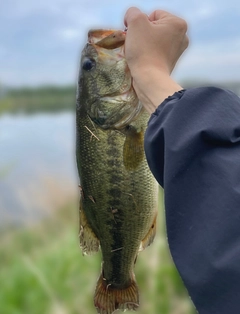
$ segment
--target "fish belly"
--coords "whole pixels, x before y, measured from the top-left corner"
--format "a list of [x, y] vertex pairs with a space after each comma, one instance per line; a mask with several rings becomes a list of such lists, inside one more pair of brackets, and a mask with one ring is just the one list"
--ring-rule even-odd
[[[100, 313], [112, 313], [117, 308], [124, 308], [136, 309], [138, 302], [138, 293], [134, 277], [133, 269], [140, 246], [145, 247], [152, 242], [155, 234], [155, 225], [157, 206], [157, 185], [149, 169], [145, 157], [135, 169], [127, 170], [123, 161], [123, 149], [126, 136], [118, 131], [100, 129], [92, 122], [83, 110], [80, 114], [81, 119], [77, 119], [77, 161], [79, 170], [81, 195], [80, 206], [80, 243], [84, 253], [90, 253], [96, 251], [101, 247], [103, 262], [103, 269], [97, 285], [95, 296], [95, 304]], [[121, 301], [115, 299], [119, 290], [126, 293], [120, 297]], [[110, 304], [106, 312], [102, 311], [105, 303]], [[101, 296], [106, 295], [112, 295], [110, 299], [106, 300]]]

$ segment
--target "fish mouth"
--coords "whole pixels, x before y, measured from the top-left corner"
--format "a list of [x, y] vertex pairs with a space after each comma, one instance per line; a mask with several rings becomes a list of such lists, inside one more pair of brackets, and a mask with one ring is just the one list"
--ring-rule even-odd
[[88, 42], [102, 48], [107, 49], [115, 49], [120, 47], [124, 45], [126, 32], [125, 31], [117, 30], [110, 30], [96, 29], [94, 30], [90, 30], [88, 33]]
[[[142, 110], [142, 105], [139, 101], [132, 86], [132, 79], [125, 83], [120, 89], [100, 97], [101, 102], [110, 104], [116, 110], [112, 110], [111, 114], [104, 114], [104, 111], [95, 112], [93, 116], [94, 122], [95, 122], [104, 129], [114, 129], [120, 130], [124, 128], [137, 118]], [[109, 65], [113, 65], [125, 58], [124, 53], [124, 46], [126, 34], [125, 31], [110, 29], [111, 30], [97, 29], [88, 31], [88, 43], [96, 48], [100, 62], [105, 63]], [[130, 77], [130, 72], [126, 63], [125, 74]], [[131, 106], [126, 104], [131, 103]]]

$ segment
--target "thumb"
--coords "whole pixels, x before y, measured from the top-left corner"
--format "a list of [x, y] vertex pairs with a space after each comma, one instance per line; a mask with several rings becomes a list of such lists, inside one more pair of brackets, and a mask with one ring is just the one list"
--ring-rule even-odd
[[125, 15], [124, 19], [124, 23], [126, 27], [128, 27], [130, 23], [137, 19], [141, 19], [143, 18], [148, 20], [148, 19], [147, 15], [142, 12], [142, 11], [135, 7], [132, 7], [128, 9]]

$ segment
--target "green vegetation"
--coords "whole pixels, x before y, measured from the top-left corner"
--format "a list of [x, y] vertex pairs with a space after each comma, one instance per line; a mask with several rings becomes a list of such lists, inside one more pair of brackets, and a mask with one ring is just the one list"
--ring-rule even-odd
[[[9, 314], [96, 314], [93, 304], [93, 295], [96, 281], [100, 271], [101, 258], [100, 254], [89, 256], [82, 256], [78, 242], [78, 221], [77, 204], [57, 212], [43, 222], [28, 228], [2, 232], [0, 247], [1, 262], [0, 269], [0, 313]], [[142, 314], [150, 313], [169, 314], [191, 314], [195, 313], [184, 288], [181, 280], [170, 258], [165, 237], [163, 231], [163, 219], [161, 214], [158, 221], [160, 231], [154, 243], [151, 247], [140, 253], [135, 270], [140, 292], [141, 306], [137, 313]]]
[[[64, 110], [75, 110], [76, 96], [76, 88], [73, 86], [67, 86], [63, 87], [59, 86], [45, 86], [41, 87], [31, 88], [29, 87], [17, 89], [10, 89], [4, 93], [0, 90], [0, 114], [6, 112], [14, 113], [19, 112], [29, 113], [42, 112], [54, 112]], [[221, 84], [214, 82], [197, 82], [194, 80], [182, 82], [182, 86], [185, 88], [200, 86], [217, 86], [230, 89], [234, 92], [239, 95], [240, 89], [240, 82], [226, 82]]]
[[29, 88], [13, 89], [8, 91], [0, 100], [0, 113], [7, 112], [15, 113], [18, 112], [30, 113], [41, 112], [53, 112], [63, 110], [74, 110], [75, 106], [76, 90], [73, 86], [63, 87], [55, 87], [47, 86], [49, 87]]

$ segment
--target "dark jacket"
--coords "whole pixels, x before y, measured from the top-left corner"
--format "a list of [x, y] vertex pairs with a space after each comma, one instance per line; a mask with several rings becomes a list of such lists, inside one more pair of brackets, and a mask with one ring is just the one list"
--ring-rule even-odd
[[232, 92], [212, 87], [206, 88], [195, 88], [178, 92], [164, 101], [151, 116], [145, 136], [145, 151], [150, 168], [160, 185], [164, 188], [167, 232], [170, 249], [173, 259], [180, 274], [197, 309], [200, 314], [240, 314], [240, 308], [240, 99]]

